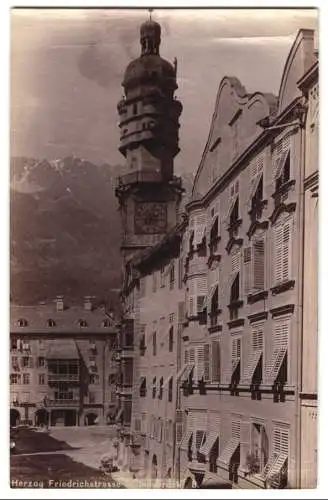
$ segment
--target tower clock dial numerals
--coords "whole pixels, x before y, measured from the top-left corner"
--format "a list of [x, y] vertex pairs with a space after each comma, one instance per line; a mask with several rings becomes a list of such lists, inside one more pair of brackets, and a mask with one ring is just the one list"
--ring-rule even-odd
[[160, 202], [136, 202], [135, 207], [135, 215], [134, 219], [135, 231], [136, 234], [148, 234], [165, 233], [167, 228], [167, 207], [166, 203]]

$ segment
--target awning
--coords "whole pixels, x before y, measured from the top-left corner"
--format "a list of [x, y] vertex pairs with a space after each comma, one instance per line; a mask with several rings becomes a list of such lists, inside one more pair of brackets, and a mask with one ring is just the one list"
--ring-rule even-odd
[[202, 489], [231, 489], [232, 487], [232, 482], [220, 477], [219, 475], [214, 473], [206, 472], [203, 480], [199, 488]]
[[119, 422], [120, 419], [123, 413], [123, 408], [122, 408], [120, 409], [119, 409], [117, 414], [115, 418], [115, 421]]
[[251, 188], [248, 199], [248, 203], [250, 203], [253, 197], [254, 196], [260, 182], [262, 175], [263, 177], [263, 172], [261, 172], [253, 179], [252, 183]]
[[283, 151], [281, 155], [280, 154], [275, 163], [275, 179], [277, 179], [281, 176], [283, 168], [286, 162], [287, 157], [290, 152], [289, 149], [284, 151]]
[[65, 359], [65, 360], [72, 359], [77, 360], [80, 358], [75, 341], [72, 339], [61, 339], [59, 343], [57, 340], [52, 341], [49, 348], [47, 355], [47, 359], [56, 359], [60, 360]]
[[268, 370], [268, 379], [273, 383], [274, 383], [278, 375], [287, 351], [287, 347], [280, 349], [274, 351]]
[[185, 372], [184, 372], [182, 380], [184, 381], [188, 380], [189, 377], [194, 367], [194, 365], [192, 364], [188, 365], [187, 364], [186, 368]]
[[189, 441], [193, 433], [192, 430], [188, 430], [184, 435], [181, 441], [180, 446], [181, 449], [186, 449], [188, 447]]
[[231, 438], [228, 443], [219, 457], [219, 461], [227, 466], [229, 466], [231, 458], [237, 449], [240, 444], [240, 440], [237, 438]]
[[212, 285], [206, 299], [205, 306], [209, 311], [209, 306], [211, 305], [212, 299], [215, 293], [218, 288], [218, 283], [214, 283], [216, 284]]
[[199, 449], [199, 453], [204, 454], [206, 458], [207, 457], [211, 451], [216, 441], [219, 437], [218, 433], [213, 431], [206, 435], [206, 440], [201, 446]]
[[252, 352], [249, 358], [247, 366], [244, 373], [244, 380], [247, 381], [251, 381], [252, 379], [257, 366], [262, 354], [262, 350], [257, 350], [253, 352]]

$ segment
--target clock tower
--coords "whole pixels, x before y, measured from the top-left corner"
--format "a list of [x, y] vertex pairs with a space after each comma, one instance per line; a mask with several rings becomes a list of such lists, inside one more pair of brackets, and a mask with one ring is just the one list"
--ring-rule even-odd
[[119, 200], [122, 225], [122, 240], [121, 249], [124, 261], [135, 252], [154, 245], [177, 223], [178, 211], [182, 192], [181, 179], [174, 176], [173, 161], [179, 150], [179, 118], [183, 107], [174, 95], [177, 88], [177, 61], [172, 64], [160, 57], [161, 27], [157, 22], [150, 20], [141, 25], [140, 32], [141, 55], [127, 66], [122, 83], [124, 91], [122, 98], [118, 104], [118, 111], [120, 119], [119, 125], [121, 133], [119, 150], [125, 158], [125, 170], [118, 179], [116, 194]]

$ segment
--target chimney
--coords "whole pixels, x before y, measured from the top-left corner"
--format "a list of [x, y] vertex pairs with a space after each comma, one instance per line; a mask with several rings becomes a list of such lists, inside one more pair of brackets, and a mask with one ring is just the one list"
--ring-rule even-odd
[[85, 296], [84, 299], [84, 309], [87, 311], [92, 311], [93, 307], [93, 301], [94, 297], [90, 296]]
[[64, 309], [64, 296], [57, 296], [55, 302], [56, 300], [56, 307], [57, 311], [63, 311]]

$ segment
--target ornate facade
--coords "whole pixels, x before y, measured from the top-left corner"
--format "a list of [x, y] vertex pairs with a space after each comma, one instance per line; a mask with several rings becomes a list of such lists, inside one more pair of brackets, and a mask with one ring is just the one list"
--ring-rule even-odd
[[10, 422], [12, 426], [22, 424], [55, 426], [60, 424], [69, 426], [105, 424], [114, 421], [116, 410], [116, 361], [115, 363], [117, 329], [113, 320], [103, 309], [93, 307], [92, 298], [86, 298], [84, 306], [67, 306], [61, 297], [56, 299], [56, 304], [43, 304], [36, 306], [11, 306], [10, 347]]
[[[315, 105], [317, 97], [317, 66], [312, 31], [301, 29], [296, 38], [285, 65], [278, 97], [261, 93], [249, 94], [236, 78], [224, 78], [219, 87], [209, 137], [194, 181], [192, 197], [186, 208], [186, 218], [149, 249], [133, 255], [125, 264], [124, 301], [134, 318], [132, 416], [127, 441], [127, 467], [149, 480], [151, 486], [168, 485], [171, 477], [177, 487], [260, 488], [308, 487], [315, 485], [316, 427], [316, 368], [317, 348], [312, 339], [316, 337], [316, 249], [317, 157]], [[177, 288], [170, 288], [170, 273], [177, 268], [182, 281]], [[164, 391], [170, 381], [176, 393], [171, 402]], [[173, 324], [173, 350], [167, 349], [170, 336], [170, 316]], [[310, 226], [313, 232], [309, 245], [304, 238]], [[174, 433], [170, 423], [175, 412]], [[157, 280], [164, 285], [157, 293]]]

